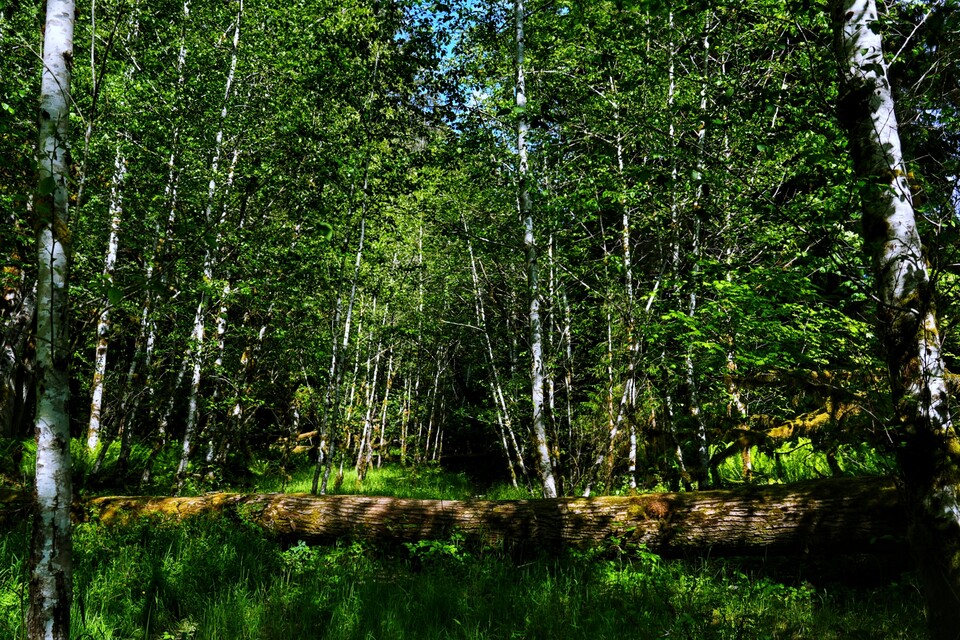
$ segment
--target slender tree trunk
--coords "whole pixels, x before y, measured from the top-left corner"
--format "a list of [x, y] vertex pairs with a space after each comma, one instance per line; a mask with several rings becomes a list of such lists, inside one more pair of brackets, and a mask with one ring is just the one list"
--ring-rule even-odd
[[[189, 397], [187, 417], [180, 458], [176, 475], [176, 487], [178, 494], [182, 489], [185, 481], [191, 453], [196, 435], [198, 419], [198, 402], [204, 353], [205, 329], [205, 318], [208, 299], [206, 289], [201, 294], [195, 315], [193, 330], [191, 336], [191, 352], [193, 368]], [[211, 165], [211, 174], [208, 188], [205, 218], [209, 225], [213, 225], [212, 209], [216, 188], [216, 182], [223, 142], [224, 126], [237, 64], [239, 39], [243, 4], [241, 0], [234, 28], [231, 62], [226, 84], [220, 118], [220, 127], [217, 133]], [[218, 247], [208, 245], [205, 252], [204, 269], [204, 280], [207, 284], [212, 281], [214, 264]], [[223, 221], [222, 217], [216, 225], [218, 244], [222, 231]]]
[[566, 287], [561, 290], [564, 309], [564, 329], [563, 333], [565, 350], [564, 375], [565, 396], [569, 446], [574, 452], [574, 436], [573, 391], [574, 368], [571, 307], [567, 296]]
[[[321, 435], [327, 439], [329, 450], [324, 461], [323, 455], [318, 452], [311, 492], [315, 494], [325, 494], [337, 443], [337, 430], [340, 426], [340, 398], [344, 363], [348, 350], [353, 308], [355, 302], [364, 245], [366, 213], [366, 203], [364, 202], [361, 215], [359, 240], [343, 328], [342, 340], [339, 340], [339, 312], [342, 302], [338, 296], [332, 326], [333, 343], [327, 391], [325, 396], [323, 416], [321, 422]], [[365, 199], [369, 166], [366, 166], [363, 189]]]
[[412, 378], [408, 377], [405, 382], [405, 389], [402, 413], [401, 422], [400, 447], [400, 459], [401, 465], [406, 465], [407, 459], [407, 443], [410, 419], [411, 415], [411, 403], [413, 382]]
[[[176, 124], [171, 138], [170, 153], [167, 161], [168, 173], [164, 191], [164, 202], [169, 211], [165, 227], [157, 223], [153, 250], [147, 261], [145, 277], [147, 284], [141, 316], [140, 339], [128, 373], [127, 384], [128, 394], [131, 388], [139, 358], [140, 344], [142, 340], [144, 378], [143, 393], [136, 393], [129, 411], [124, 412], [131, 420], [135, 419], [142, 397], [147, 397], [147, 422], [152, 424], [152, 418], [157, 415], [154, 407], [155, 387], [156, 383], [153, 359], [156, 342], [157, 327], [153, 312], [153, 288], [156, 269], [163, 257], [167, 238], [173, 233], [177, 207], [179, 176], [176, 166], [180, 126]], [[185, 0], [182, 5], [183, 25], [176, 66], [178, 77], [175, 96], [180, 100], [185, 83], [184, 68], [187, 55], [186, 39], [187, 23], [189, 19], [189, 1]], [[166, 428], [168, 416], [161, 416], [163, 422], [157, 424], [156, 433], [152, 434], [153, 446], [142, 476], [142, 483], [149, 482], [153, 462], [166, 443]], [[123, 431], [118, 465], [122, 468], [126, 467], [129, 450], [129, 443], [132, 436], [129, 428]], [[170, 392], [170, 411], [182, 378], [182, 374]], [[159, 276], [161, 283], [166, 281], [167, 273], [161, 272]]]
[[383, 455], [386, 450], [387, 443], [386, 436], [389, 400], [394, 378], [394, 354], [392, 348], [388, 360], [388, 368], [385, 386], [384, 396], [382, 402], [379, 432], [379, 441], [377, 457], [377, 469], [381, 468], [382, 464]]
[[[665, 430], [671, 442], [675, 447], [675, 457], [681, 480], [685, 485], [689, 485], [686, 464], [676, 427], [673, 380], [667, 379], [664, 397], [663, 420]], [[670, 221], [671, 237], [670, 260], [667, 270], [672, 277], [677, 277], [680, 267], [679, 207], [675, 188], [670, 192]], [[672, 114], [676, 93], [676, 58], [677, 52], [675, 43], [671, 40], [669, 44], [668, 90], [667, 103], [668, 109]], [[677, 157], [678, 142], [675, 129], [674, 118], [671, 116], [668, 131], [668, 135], [674, 158]], [[671, 184], [675, 186], [678, 182], [679, 171], [675, 158], [671, 167]], [[674, 16], [671, 10], [668, 18], [669, 30], [672, 36], [674, 29]], [[648, 313], [651, 308], [655, 295], [652, 293], [647, 305]], [[662, 358], [665, 362], [668, 356], [666, 346], [663, 347]]]
[[[499, 374], [494, 355], [493, 346], [486, 318], [476, 262], [465, 217], [462, 221], [467, 239], [467, 244], [471, 267], [471, 274], [474, 292], [475, 312], [478, 324], [483, 334], [486, 348], [485, 352], [490, 369], [491, 377], [491, 388], [496, 416], [502, 443], [512, 484], [514, 488], [518, 486], [513, 456], [507, 438], [507, 430], [510, 423], [510, 417], [503, 393]], [[517, 457], [521, 468], [523, 468], [522, 452], [517, 449]], [[517, 448], [511, 427], [511, 437], [514, 441], [514, 448]]]
[[39, 180], [35, 208], [37, 222], [38, 272], [36, 345], [37, 380], [35, 510], [31, 551], [30, 607], [27, 616], [28, 637], [32, 640], [65, 640], [69, 639], [72, 592], [72, 560], [70, 506], [72, 499], [69, 418], [67, 407], [69, 392], [68, 364], [71, 356], [67, 337], [68, 317], [69, 225], [69, 112], [75, 5], [73, 0], [47, 0], [39, 115]]
[[530, 301], [529, 320], [531, 359], [531, 398], [533, 410], [532, 428], [541, 476], [544, 498], [556, 498], [558, 492], [550, 450], [547, 439], [544, 390], [545, 374], [542, 331], [540, 313], [540, 298], [537, 253], [531, 197], [529, 191], [529, 176], [526, 139], [529, 128], [525, 113], [527, 99], [525, 85], [524, 52], [524, 0], [515, 0], [517, 77], [516, 86], [516, 107], [518, 114], [518, 195], [520, 214], [524, 230], [524, 242], [527, 252], [526, 261]]
[[[103, 284], [108, 288], [101, 300], [102, 308], [98, 321], [90, 415], [87, 436], [87, 448], [93, 452], [102, 443], [103, 447], [97, 456], [93, 471], [98, 474], [109, 446], [109, 438], [122, 430], [124, 403], [119, 403], [121, 411], [115, 413], [116, 430], [111, 434], [102, 434], [102, 423], [110, 329], [111, 325], [110, 312], [118, 297], [112, 286], [118, 248], [120, 227], [123, 214], [123, 191], [127, 170], [127, 163], [122, 148], [127, 133], [123, 132], [117, 141], [108, 212], [111, 222], [103, 273]], [[136, 39], [139, 29], [136, 4], [128, 20], [127, 48], [131, 47]], [[124, 82], [129, 85], [134, 80], [135, 64], [128, 62], [124, 71]], [[95, 60], [93, 45], [91, 43], [91, 70]], [[134, 355], [130, 370], [134, 370], [137, 354]]]
[[[701, 239], [705, 192], [702, 181], [705, 169], [703, 158], [705, 153], [707, 117], [707, 90], [708, 68], [710, 60], [710, 45], [709, 34], [713, 15], [708, 11], [705, 21], [703, 41], [703, 73], [700, 96], [700, 114], [702, 119], [698, 134], [698, 162], [696, 196], [693, 208], [693, 227], [691, 237], [691, 255], [692, 261], [687, 313], [692, 322], [695, 317], [698, 301], [698, 290], [700, 283]], [[685, 358], [686, 378], [689, 405], [688, 410], [695, 429], [694, 439], [696, 446], [696, 478], [699, 489], [709, 488], [711, 481], [709, 447], [704, 419], [702, 415], [699, 393], [699, 384], [693, 350], [688, 346]]]
[[[231, 292], [231, 271], [227, 267], [221, 277], [223, 284], [221, 288], [216, 320], [215, 345], [215, 357], [213, 371], [216, 379], [211, 396], [211, 404], [214, 408], [212, 414], [214, 418], [208, 420], [204, 432], [207, 442], [207, 452], [205, 461], [208, 466], [208, 477], [212, 477], [212, 465], [217, 455], [217, 441], [225, 442], [226, 419], [217, 406], [221, 396], [224, 377], [223, 367], [228, 321], [228, 302]], [[219, 219], [215, 251], [220, 254], [222, 242], [222, 230], [228, 216], [227, 195], [232, 191], [236, 167], [240, 153], [236, 147], [232, 154], [230, 165], [223, 189], [223, 202]], [[242, 213], [238, 225], [242, 232], [244, 221]]]
[[[628, 375], [625, 385], [628, 390], [626, 406], [622, 408], [630, 412], [636, 404], [637, 390], [636, 364], [639, 353], [639, 342], [634, 338], [635, 326], [635, 308], [631, 245], [631, 229], [630, 210], [625, 201], [626, 195], [622, 193], [620, 202], [622, 222], [621, 238], [622, 242], [624, 279], [624, 288], [626, 295], [626, 317], [628, 361]], [[620, 130], [620, 108], [618, 100], [614, 105], [614, 118], [616, 125], [616, 147], [617, 173], [620, 189], [625, 191], [627, 187], [624, 174], [624, 161], [623, 136]], [[627, 420], [629, 433], [628, 468], [628, 481], [631, 488], [636, 489], [636, 470], [637, 436], [634, 421], [632, 417]], [[609, 79], [611, 92], [616, 99], [616, 84], [612, 75]]]
[[[87, 433], [87, 446], [90, 451], [96, 450], [100, 443], [103, 401], [109, 342], [111, 299], [110, 291], [101, 301], [102, 307], [98, 321], [90, 416]], [[120, 226], [123, 212], [122, 197], [123, 182], [126, 174], [126, 161], [123, 155], [118, 141], [116, 150], [114, 174], [112, 179], [109, 210], [110, 230], [103, 272], [103, 284], [109, 288], [112, 284], [118, 249]]]
[[862, 184], [863, 232], [866, 249], [872, 260], [878, 292], [878, 316], [881, 343], [885, 346], [895, 413], [902, 427], [896, 432], [902, 441], [898, 450], [907, 508], [911, 519], [911, 543], [918, 558], [933, 639], [956, 639], [960, 627], [960, 442], [951, 419], [934, 302], [935, 292], [921, 244], [902, 152], [892, 93], [882, 49], [878, 12], [874, 0], [833, 0], [832, 9], [835, 24], [837, 53], [841, 66], [842, 92], [839, 107], [841, 122], [848, 128], [855, 169]]
[[[373, 321], [371, 324], [365, 375], [365, 402], [366, 406], [364, 416], [362, 431], [358, 441], [358, 454], [355, 468], [358, 482], [362, 482], [369, 466], [370, 457], [367, 452], [372, 452], [373, 434], [373, 419], [375, 414], [376, 392], [379, 371], [381, 342], [378, 335], [376, 346], [373, 346], [374, 333], [382, 335], [382, 329], [378, 332]], [[376, 314], [378, 298], [374, 297], [372, 315]], [[386, 311], [383, 320], [384, 326], [386, 322]], [[371, 358], [373, 362], [373, 368], [371, 373]]]
[[24, 435], [26, 424], [27, 401], [32, 380], [32, 368], [31, 333], [36, 311], [36, 282], [29, 287], [22, 278], [18, 288], [5, 300], [10, 311], [5, 319], [0, 347], [0, 406], [0, 437], [14, 438]]

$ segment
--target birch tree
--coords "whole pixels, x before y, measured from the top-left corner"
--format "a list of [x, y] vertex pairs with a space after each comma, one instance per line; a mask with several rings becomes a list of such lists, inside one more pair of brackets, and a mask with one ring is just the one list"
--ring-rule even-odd
[[[217, 261], [221, 237], [225, 220], [226, 209], [222, 210], [218, 221], [214, 221], [212, 211], [216, 191], [220, 157], [222, 153], [224, 130], [237, 64], [243, 5], [242, 0], [238, 7], [233, 33], [230, 67], [228, 72], [220, 116], [220, 126], [217, 132], [212, 156], [204, 220], [216, 229], [216, 239], [212, 246], [206, 246], [203, 270], [204, 287], [212, 283], [214, 266]], [[193, 368], [189, 397], [187, 420], [177, 472], [177, 492], [181, 490], [184, 484], [197, 429], [198, 417], [198, 403], [205, 342], [205, 316], [208, 304], [207, 293], [205, 288], [201, 295], [194, 318], [191, 337]]]
[[898, 451], [908, 508], [912, 517], [912, 542], [924, 583], [930, 626], [934, 639], [956, 638], [960, 622], [960, 442], [951, 418], [940, 337], [934, 303], [935, 290], [920, 239], [879, 28], [879, 14], [874, 0], [835, 0], [832, 4], [836, 49], [841, 68], [840, 118], [848, 131], [855, 170], [863, 186], [861, 191], [864, 240], [876, 282], [881, 341], [884, 345], [901, 445]]
[[[87, 433], [87, 446], [90, 451], [96, 450], [101, 443], [101, 419], [102, 415], [109, 343], [111, 299], [109, 295], [104, 298], [97, 325], [97, 338], [90, 417]], [[119, 234], [123, 210], [122, 199], [123, 182], [126, 174], [126, 161], [121, 151], [122, 142], [118, 140], [115, 161], [115, 167], [112, 181], [109, 207], [110, 231], [104, 265], [103, 276], [104, 284], [108, 287], [112, 287], [119, 243]]]
[[35, 487], [36, 510], [31, 550], [30, 606], [27, 623], [30, 640], [56, 640], [69, 638], [72, 592], [72, 561], [70, 507], [72, 496], [67, 403], [69, 396], [68, 363], [71, 357], [67, 336], [68, 322], [67, 280], [69, 267], [68, 186], [70, 172], [69, 137], [69, 111], [75, 5], [73, 0], [48, 0], [44, 38], [39, 117], [39, 184], [34, 205], [37, 224], [38, 269], [36, 348], [38, 396], [35, 427], [37, 445]]
[[524, 61], [524, 0], [515, 0], [516, 52], [517, 73], [515, 102], [517, 115], [518, 189], [518, 202], [523, 229], [530, 303], [529, 318], [531, 361], [531, 399], [533, 407], [533, 418], [532, 429], [542, 481], [544, 497], [557, 498], [558, 491], [547, 439], [544, 390], [545, 369], [544, 350], [540, 312], [540, 300], [537, 251], [532, 202], [529, 190], [529, 173], [526, 140], [529, 128], [525, 113], [527, 103]]

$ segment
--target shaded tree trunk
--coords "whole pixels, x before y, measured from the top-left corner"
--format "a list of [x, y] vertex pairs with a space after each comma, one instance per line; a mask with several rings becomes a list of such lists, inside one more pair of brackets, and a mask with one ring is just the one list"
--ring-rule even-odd
[[36, 310], [36, 283], [28, 286], [23, 277], [18, 289], [10, 291], [5, 297], [4, 302], [9, 312], [4, 318], [3, 333], [0, 337], [0, 407], [0, 437], [23, 437], [27, 430], [27, 420], [26, 413], [29, 409], [29, 401], [33, 380], [33, 349], [30, 338]]
[[905, 502], [911, 524], [911, 543], [917, 557], [923, 582], [932, 637], [937, 639], [956, 638], [960, 627], [960, 444], [950, 414], [934, 301], [934, 288], [919, 236], [882, 45], [875, 0], [833, 0], [832, 7], [842, 87], [839, 109], [840, 120], [848, 131], [855, 170], [863, 186], [861, 193], [863, 212], [863, 236], [876, 278], [880, 343], [885, 347], [895, 414], [900, 426], [896, 431]]
[[216, 228], [216, 238], [214, 244], [206, 246], [203, 273], [204, 289], [201, 293], [194, 319], [190, 342], [191, 346], [188, 355], [192, 360], [193, 369], [188, 404], [188, 408], [180, 459], [176, 474], [176, 485], [178, 493], [182, 489], [186, 480], [190, 457], [197, 433], [199, 392], [204, 355], [205, 337], [205, 316], [209, 302], [206, 290], [213, 278], [213, 272], [223, 232], [225, 209], [221, 212], [221, 218], [215, 222], [212, 217], [212, 212], [223, 142], [224, 131], [237, 64], [241, 21], [243, 6], [242, 0], [239, 6], [234, 31], [230, 66], [226, 84], [220, 117], [220, 127], [217, 133], [215, 142], [208, 188], [205, 218], [208, 225]]

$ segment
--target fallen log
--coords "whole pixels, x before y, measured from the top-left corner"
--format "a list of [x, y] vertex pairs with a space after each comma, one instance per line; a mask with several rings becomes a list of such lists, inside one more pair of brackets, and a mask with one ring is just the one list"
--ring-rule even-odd
[[906, 520], [893, 481], [881, 478], [834, 478], [781, 485], [751, 486], [729, 490], [608, 497], [502, 501], [469, 500], [463, 501], [423, 500], [362, 496], [315, 496], [304, 494], [209, 494], [197, 497], [102, 497], [83, 501], [84, 515], [112, 525], [147, 515], [180, 519], [207, 514], [235, 513], [283, 539], [319, 543], [348, 539], [400, 542], [448, 538], [453, 532], [483, 543], [530, 546], [551, 550], [590, 547], [615, 538], [620, 546], [641, 544], [664, 556], [708, 552], [714, 555], [773, 555], [875, 553], [905, 550]]
[[[885, 478], [831, 478], [782, 485], [748, 486], [736, 489], [681, 493], [644, 494], [635, 496], [496, 501], [476, 500], [454, 501], [362, 496], [314, 496], [306, 494], [244, 494], [216, 493], [195, 497], [116, 496], [85, 499], [74, 505], [75, 520], [98, 520], [111, 526], [146, 516], [176, 520], [216, 514], [239, 516], [284, 540], [323, 544], [344, 538], [396, 543], [448, 538], [455, 533], [480, 543], [530, 547], [553, 551], [568, 547], [586, 548], [614, 540], [621, 548], [642, 544], [654, 552], [668, 556], [708, 553], [712, 555], [820, 555], [888, 553], [906, 551], [906, 517], [893, 481]], [[23, 518], [29, 509], [29, 493], [0, 491], [0, 523]]]

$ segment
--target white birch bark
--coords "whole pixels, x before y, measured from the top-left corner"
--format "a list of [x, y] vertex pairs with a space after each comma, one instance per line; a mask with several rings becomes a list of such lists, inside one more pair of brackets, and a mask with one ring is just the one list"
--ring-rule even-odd
[[28, 637], [32, 640], [65, 640], [69, 639], [72, 592], [72, 561], [70, 507], [72, 499], [69, 418], [67, 406], [69, 395], [68, 365], [69, 361], [67, 280], [69, 267], [68, 232], [69, 137], [69, 113], [75, 6], [74, 0], [47, 0], [39, 110], [39, 182], [36, 202], [38, 262], [36, 349], [37, 376], [35, 510], [31, 555], [30, 603], [27, 618]]
[[[201, 294], [196, 311], [190, 340], [193, 369], [189, 396], [187, 417], [180, 458], [176, 475], [177, 492], [182, 491], [196, 434], [198, 418], [198, 402], [204, 352], [206, 308], [208, 304], [207, 294], [205, 290]], [[241, 0], [238, 10], [233, 36], [231, 60], [224, 93], [224, 97], [220, 117], [220, 126], [217, 132], [211, 164], [211, 174], [208, 187], [205, 215], [208, 225], [213, 225], [212, 210], [217, 185], [216, 181], [223, 144], [224, 126], [227, 116], [231, 92], [236, 70], [243, 4]], [[204, 284], [207, 285], [213, 281], [213, 269], [218, 249], [215, 245], [206, 247], [203, 271]], [[218, 242], [224, 220], [221, 218], [216, 224]]]
[[877, 289], [880, 337], [886, 353], [896, 417], [900, 424], [898, 453], [911, 520], [911, 536], [924, 586], [931, 636], [937, 640], [955, 638], [960, 625], [960, 444], [951, 418], [940, 339], [934, 305], [935, 292], [921, 243], [901, 143], [893, 96], [883, 54], [878, 11], [874, 0], [834, 0], [832, 6], [843, 89], [839, 106], [841, 120], [849, 134], [856, 173], [862, 182], [863, 232], [867, 253], [871, 256]]
[[[101, 445], [101, 427], [105, 390], [105, 381], [109, 346], [110, 314], [115, 295], [111, 295], [119, 241], [119, 233], [123, 212], [123, 187], [127, 172], [126, 159], [122, 151], [123, 140], [128, 136], [124, 133], [117, 142], [108, 211], [111, 224], [104, 264], [102, 284], [107, 287], [107, 294], [101, 300], [102, 307], [98, 322], [89, 422], [87, 432], [87, 447], [91, 452]], [[128, 20], [128, 32], [125, 40], [128, 48], [134, 43], [139, 33], [138, 8], [136, 3]], [[132, 82], [137, 65], [135, 60], [131, 59], [124, 70], [124, 80], [128, 85]], [[93, 471], [98, 474], [108, 448], [106, 443], [96, 459]], [[119, 418], [116, 422], [118, 429], [123, 430], [124, 401], [120, 406]], [[134, 353], [128, 378], [132, 379], [139, 353]], [[97, 38], [91, 38], [91, 71], [95, 61], [93, 41]], [[96, 16], [92, 8], [90, 17]], [[129, 393], [131, 384], [126, 386]]]
[[[707, 94], [706, 87], [710, 57], [710, 43], [709, 36], [712, 14], [708, 13], [705, 21], [703, 43], [703, 74], [700, 97], [700, 109], [702, 120], [698, 134], [698, 175], [697, 195], [693, 210], [693, 230], [691, 240], [691, 254], [693, 262], [691, 270], [691, 286], [688, 299], [688, 317], [693, 321], [697, 309], [701, 251], [701, 220], [704, 193], [702, 182], [704, 170], [703, 158], [706, 140]], [[689, 407], [689, 413], [695, 426], [695, 439], [697, 451], [697, 472], [698, 488], [702, 489], [710, 487], [709, 458], [709, 449], [705, 424], [701, 411], [695, 360], [691, 349], [688, 349], [685, 360]]]
[[[171, 142], [171, 150], [167, 161], [168, 173], [164, 191], [164, 201], [169, 209], [165, 228], [158, 222], [156, 226], [156, 236], [151, 256], [147, 261], [146, 272], [147, 291], [141, 312], [140, 332], [143, 337], [143, 364], [146, 375], [144, 390], [148, 399], [147, 406], [152, 408], [154, 399], [153, 358], [156, 341], [156, 323], [152, 315], [153, 299], [152, 293], [156, 267], [163, 256], [166, 240], [173, 232], [177, 209], [179, 176], [176, 166], [180, 128], [179, 124], [174, 127]], [[189, 2], [185, 0], [182, 5], [184, 25], [176, 65], [178, 76], [176, 96], [180, 97], [185, 81], [183, 70], [187, 56], [186, 37], [187, 24], [189, 19]], [[130, 388], [138, 361], [135, 355], [128, 373], [128, 389]], [[158, 428], [157, 438], [161, 447], [166, 436], [165, 423]], [[130, 412], [135, 416], [141, 394], [137, 394]], [[181, 380], [171, 389], [171, 397], [176, 395]], [[161, 283], [165, 280], [166, 274], [162, 274]]]
[[[635, 325], [634, 314], [634, 290], [632, 266], [630, 209], [624, 200], [625, 195], [621, 195], [620, 203], [622, 223], [621, 236], [624, 276], [624, 287], [626, 295], [626, 316], [628, 371], [618, 420], [622, 420], [625, 412], [629, 412], [636, 404], [636, 363], [640, 345], [634, 338]], [[625, 190], [623, 136], [620, 130], [620, 111], [619, 100], [616, 100], [616, 83], [611, 75], [609, 81], [611, 93], [615, 100], [613, 105], [616, 130], [615, 148], [617, 164], [617, 172], [620, 188]], [[637, 438], [634, 420], [630, 418], [628, 422], [629, 438], [628, 465], [628, 481], [631, 488], [636, 488], [636, 470]], [[610, 460], [611, 476], [613, 465], [613, 450], [610, 451]]]
[[[675, 446], [675, 459], [684, 482], [687, 476], [686, 465], [676, 428], [673, 391], [669, 383], [664, 395], [664, 427], [671, 441]], [[680, 239], [677, 231], [678, 227], [679, 209], [676, 191], [672, 190], [670, 196], [670, 226], [672, 230], [670, 261], [668, 268], [671, 275], [677, 276], [680, 266]], [[675, 68], [676, 46], [672, 39], [669, 44], [668, 89], [667, 103], [668, 109], [672, 114], [676, 91], [676, 72]], [[669, 140], [675, 156], [678, 144], [673, 117], [671, 117], [668, 132]], [[678, 168], [675, 160], [671, 168], [671, 184], [676, 185], [678, 177]], [[668, 17], [668, 27], [672, 37], [674, 29], [674, 16], [671, 10]], [[651, 309], [655, 296], [655, 289], [649, 298], [646, 308], [648, 313]], [[661, 358], [665, 361], [667, 357], [666, 347], [664, 347]]]
[[[225, 344], [228, 322], [228, 301], [231, 291], [231, 274], [230, 269], [226, 268], [222, 276], [223, 285], [221, 289], [215, 327], [215, 347], [214, 372], [218, 379], [223, 380], [223, 360], [225, 352]], [[217, 228], [216, 240], [214, 251], [218, 255], [223, 237], [223, 231], [228, 214], [228, 209], [226, 197], [232, 190], [237, 162], [240, 154], [239, 149], [235, 148], [232, 153], [230, 165], [223, 189], [223, 202]], [[208, 466], [212, 464], [216, 456], [217, 440], [222, 440], [224, 425], [210, 420], [207, 424], [204, 434], [207, 438], [207, 452], [205, 461]], [[213, 386], [212, 403], [215, 407], [220, 397], [222, 384], [217, 383]], [[242, 214], [237, 226], [242, 230], [244, 225], [244, 220]], [[209, 468], [208, 477], [213, 478], [213, 469]], [[221, 452], [226, 456], [226, 449]]]
[[406, 465], [408, 432], [411, 414], [411, 404], [413, 380], [408, 376], [405, 381], [405, 388], [401, 416], [400, 453], [400, 459], [401, 465]]
[[544, 497], [555, 498], [559, 494], [547, 438], [544, 390], [545, 375], [542, 331], [540, 313], [540, 300], [537, 252], [532, 205], [529, 189], [529, 175], [526, 139], [529, 128], [525, 113], [527, 101], [525, 83], [524, 52], [524, 0], [515, 0], [517, 78], [516, 83], [516, 108], [518, 115], [518, 128], [517, 143], [519, 160], [518, 173], [518, 200], [524, 235], [529, 294], [530, 298], [529, 319], [531, 357], [531, 377], [532, 427], [535, 449], [537, 453]]
[[[90, 451], [96, 450], [100, 443], [100, 432], [109, 342], [111, 300], [109, 294], [101, 301], [102, 307], [98, 320], [90, 417], [87, 432], [87, 446]], [[108, 288], [112, 286], [119, 242], [119, 233], [123, 211], [122, 194], [123, 183], [126, 175], [126, 161], [123, 155], [118, 141], [117, 145], [108, 212], [111, 222], [107, 248], [101, 282]]]
[[564, 375], [566, 408], [568, 431], [568, 440], [572, 449], [574, 440], [573, 388], [574, 370], [572, 326], [572, 317], [571, 308], [565, 286], [562, 290], [562, 296], [564, 311], [564, 334], [565, 356]]
[[[377, 457], [377, 469], [381, 468], [382, 464], [383, 454], [387, 447], [386, 435], [389, 401], [390, 393], [392, 388], [394, 376], [394, 354], [392, 348], [388, 358], [388, 367], [384, 395], [382, 402], [381, 414], [379, 428], [379, 441]], [[371, 464], [368, 458], [368, 466]]]
[[[377, 385], [381, 352], [380, 351], [381, 344], [379, 335], [375, 347], [373, 346], [374, 334], [382, 334], [382, 327], [379, 333], [371, 321], [365, 376], [365, 401], [366, 405], [362, 429], [358, 444], [358, 454], [355, 468], [358, 480], [362, 482], [369, 464], [369, 459], [366, 454], [368, 449], [372, 452], [372, 441], [373, 421], [376, 399], [376, 389]], [[376, 316], [377, 306], [377, 299], [375, 295], [372, 302], [372, 315]], [[386, 322], [386, 312], [383, 319], [384, 326]], [[373, 367], [371, 375], [371, 358], [373, 362]]]
[[[343, 327], [342, 340], [338, 337], [342, 299], [339, 291], [331, 324], [332, 348], [327, 390], [324, 401], [324, 411], [321, 423], [322, 436], [328, 443], [329, 450], [325, 460], [322, 451], [318, 451], [311, 492], [315, 494], [325, 495], [337, 443], [336, 431], [340, 408], [340, 398], [344, 361], [349, 345], [352, 316], [363, 253], [365, 235], [366, 205], [364, 201], [361, 218], [358, 245]], [[364, 194], [366, 192], [369, 164], [365, 170], [364, 185]]]

